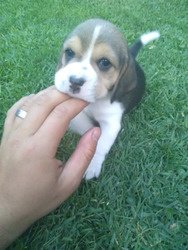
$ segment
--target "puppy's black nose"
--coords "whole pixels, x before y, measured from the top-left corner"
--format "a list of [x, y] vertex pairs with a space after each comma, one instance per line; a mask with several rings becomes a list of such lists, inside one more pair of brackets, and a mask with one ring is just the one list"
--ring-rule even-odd
[[70, 76], [70, 79], [69, 80], [72, 85], [75, 85], [80, 87], [85, 83], [85, 79], [83, 78], [78, 78], [75, 76]]
[[70, 86], [70, 90], [75, 94], [80, 92], [81, 88], [81, 86], [87, 81], [83, 78], [79, 78], [75, 76], [70, 76], [69, 80], [71, 84]]

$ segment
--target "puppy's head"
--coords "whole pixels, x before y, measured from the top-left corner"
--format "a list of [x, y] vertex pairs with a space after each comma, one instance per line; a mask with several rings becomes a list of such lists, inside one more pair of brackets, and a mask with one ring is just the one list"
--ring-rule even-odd
[[128, 63], [128, 58], [129, 58], [127, 45], [118, 29], [112, 24], [110, 22], [99, 19], [91, 19], [78, 25], [66, 39], [63, 45], [62, 53], [55, 77], [55, 84], [58, 90], [67, 94], [90, 102], [94, 102], [98, 99], [106, 96], [112, 88], [116, 85], [120, 78]]

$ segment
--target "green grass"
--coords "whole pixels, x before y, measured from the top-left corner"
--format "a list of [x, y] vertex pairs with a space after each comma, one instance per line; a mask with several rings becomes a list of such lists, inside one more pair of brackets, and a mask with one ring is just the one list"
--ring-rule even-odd
[[[52, 84], [61, 45], [64, 38], [75, 25], [86, 19], [93, 17], [100, 17], [110, 20], [120, 28], [130, 43], [144, 32], [157, 29], [161, 32], [161, 39], [144, 48], [139, 56], [139, 61], [147, 74], [147, 91], [141, 106], [123, 119], [122, 129], [116, 142], [107, 158], [100, 178], [96, 181], [84, 182], [73, 196], [59, 208], [36, 223], [29, 229], [12, 245], [9, 249], [66, 249], [122, 249], [127, 250], [136, 249], [160, 249], [179, 250], [188, 249], [188, 168], [188, 102], [187, 55], [187, 0], [126, 0], [86, 0], [76, 1], [44, 0], [39, 1], [15, 0], [2, 0], [0, 11], [0, 32], [1, 36], [0, 49], [0, 119], [1, 135], [6, 112], [13, 103], [26, 94], [36, 92]], [[59, 150], [59, 155], [63, 154], [67, 158], [73, 150], [78, 138], [69, 133], [65, 138]]]

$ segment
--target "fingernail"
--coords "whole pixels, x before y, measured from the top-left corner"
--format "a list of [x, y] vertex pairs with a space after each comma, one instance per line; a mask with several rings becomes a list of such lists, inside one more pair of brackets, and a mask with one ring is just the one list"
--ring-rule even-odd
[[92, 136], [93, 140], [98, 141], [100, 137], [101, 133], [101, 132], [100, 128], [96, 127], [97, 128], [94, 128], [92, 132]]

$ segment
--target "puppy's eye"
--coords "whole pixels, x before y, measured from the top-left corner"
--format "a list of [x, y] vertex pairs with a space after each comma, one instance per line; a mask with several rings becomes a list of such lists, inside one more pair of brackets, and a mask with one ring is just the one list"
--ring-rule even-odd
[[69, 48], [65, 50], [65, 56], [67, 60], [68, 61], [72, 59], [73, 57], [74, 59], [75, 53], [72, 49]]
[[98, 60], [97, 63], [98, 66], [101, 71], [105, 71], [109, 70], [112, 65], [110, 61], [106, 58], [102, 58]]

